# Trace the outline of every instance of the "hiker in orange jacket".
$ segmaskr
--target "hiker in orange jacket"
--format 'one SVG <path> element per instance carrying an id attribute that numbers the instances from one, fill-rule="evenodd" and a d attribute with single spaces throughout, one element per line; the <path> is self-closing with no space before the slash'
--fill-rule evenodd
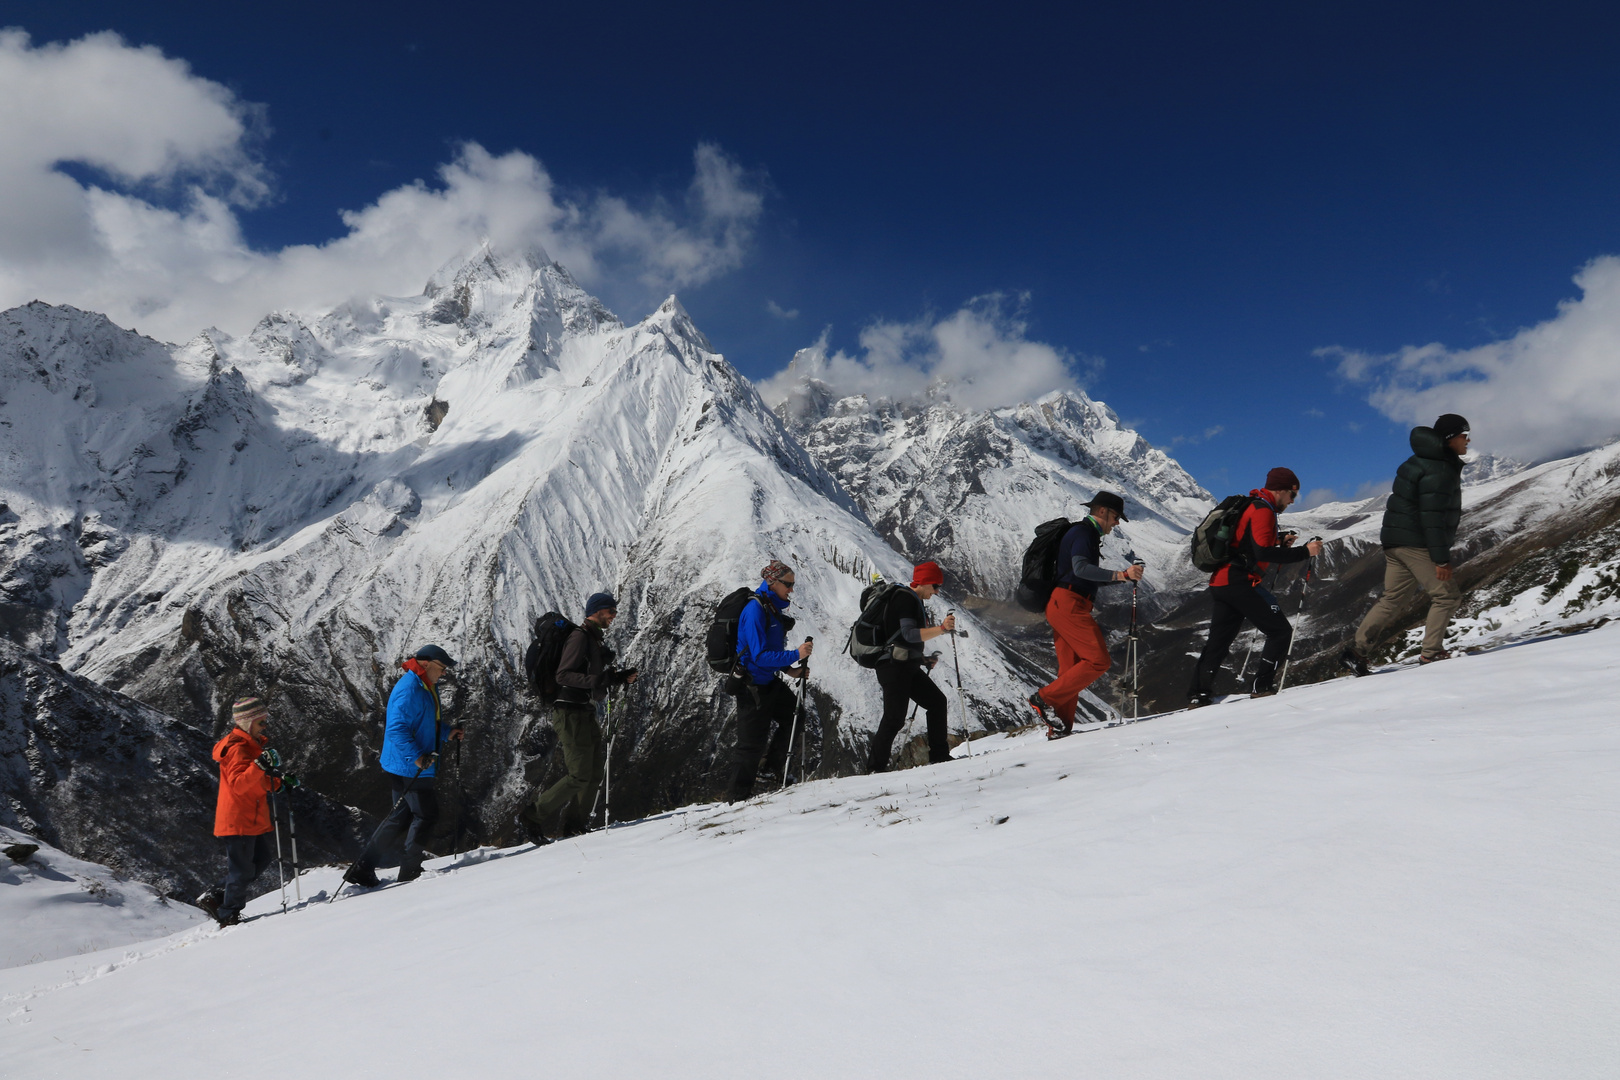
<path id="1" fill-rule="evenodd" d="M 224 845 L 228 868 L 224 881 L 199 897 L 196 903 L 223 925 L 235 924 L 246 901 L 248 887 L 274 859 L 271 833 L 273 826 L 267 799 L 283 786 L 297 787 L 297 777 L 283 774 L 273 751 L 268 751 L 268 709 L 258 697 L 247 697 L 236 700 L 232 712 L 233 728 L 215 745 L 212 757 L 220 764 L 220 780 L 214 832 Z"/>

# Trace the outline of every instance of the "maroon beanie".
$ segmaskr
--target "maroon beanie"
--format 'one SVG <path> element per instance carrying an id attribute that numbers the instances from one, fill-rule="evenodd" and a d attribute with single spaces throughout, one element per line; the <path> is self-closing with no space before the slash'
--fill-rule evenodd
<path id="1" fill-rule="evenodd" d="M 1292 470 L 1285 467 L 1275 467 L 1268 472 L 1264 486 L 1268 490 L 1280 492 L 1299 489 L 1301 485 L 1299 480 Z"/>
<path id="2" fill-rule="evenodd" d="M 926 561 L 914 567 L 912 586 L 925 584 L 942 585 L 944 581 L 944 575 L 942 569 L 936 562 Z"/>

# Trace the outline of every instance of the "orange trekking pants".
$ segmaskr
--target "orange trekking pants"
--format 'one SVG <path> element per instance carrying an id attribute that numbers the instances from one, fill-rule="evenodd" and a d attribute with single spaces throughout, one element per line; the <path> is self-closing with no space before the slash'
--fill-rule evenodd
<path id="1" fill-rule="evenodd" d="M 1056 680 L 1040 689 L 1040 695 L 1054 710 L 1066 728 L 1072 727 L 1076 713 L 1076 704 L 1081 692 L 1109 669 L 1111 662 L 1105 636 L 1092 617 L 1093 601 L 1065 588 L 1053 589 L 1044 615 L 1054 631 L 1059 674 Z"/>

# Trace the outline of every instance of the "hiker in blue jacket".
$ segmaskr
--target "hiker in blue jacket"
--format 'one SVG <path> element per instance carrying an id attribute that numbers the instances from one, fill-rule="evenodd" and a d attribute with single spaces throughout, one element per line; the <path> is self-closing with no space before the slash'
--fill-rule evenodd
<path id="1" fill-rule="evenodd" d="M 380 764 L 389 778 L 394 806 L 377 833 L 374 842 L 346 872 L 343 880 L 368 888 L 380 884 L 374 872 L 382 852 L 392 851 L 404 839 L 398 881 L 405 882 L 421 876 L 424 838 L 438 818 L 438 807 L 434 788 L 438 750 L 443 741 L 461 739 L 463 729 L 443 724 L 436 685 L 456 662 L 438 645 L 427 645 L 403 663 L 404 673 L 390 692 Z"/>
<path id="2" fill-rule="evenodd" d="M 792 667 L 810 656 L 814 644 L 807 640 L 796 649 L 786 649 L 786 635 L 795 622 L 786 612 L 796 581 L 795 571 L 774 558 L 762 571 L 762 581 L 753 598 L 743 609 L 738 620 L 738 657 L 748 680 L 738 696 L 737 739 L 734 751 L 732 776 L 726 799 L 731 803 L 751 797 L 757 773 L 771 780 L 779 779 L 787 764 L 792 721 L 796 703 L 795 695 L 777 675 L 803 679 L 806 669 Z M 776 726 L 774 737 L 770 734 L 773 722 Z M 766 762 L 761 770 L 762 754 Z"/>

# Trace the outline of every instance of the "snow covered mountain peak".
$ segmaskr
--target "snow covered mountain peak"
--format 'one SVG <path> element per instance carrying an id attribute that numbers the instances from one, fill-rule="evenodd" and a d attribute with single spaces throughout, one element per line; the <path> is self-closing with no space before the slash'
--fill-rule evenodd
<path id="1" fill-rule="evenodd" d="M 942 390 L 918 402 L 863 395 L 839 397 L 819 379 L 805 377 L 790 385 L 776 409 L 784 422 L 853 495 L 889 542 L 914 560 L 935 559 L 947 567 L 948 580 L 982 596 L 1003 600 L 1011 595 L 1021 568 L 1021 556 L 1037 523 L 1057 516 L 1080 517 L 1085 503 L 1101 488 L 1122 493 L 1130 518 L 1105 544 L 1105 553 L 1121 559 L 1130 551 L 1148 561 L 1158 587 L 1174 586 L 1187 576 L 1181 540 L 1207 509 L 1212 497 L 1169 456 L 1123 425 L 1114 411 L 1078 390 L 1054 390 L 1033 401 L 989 410 L 967 410 L 951 402 Z"/>

